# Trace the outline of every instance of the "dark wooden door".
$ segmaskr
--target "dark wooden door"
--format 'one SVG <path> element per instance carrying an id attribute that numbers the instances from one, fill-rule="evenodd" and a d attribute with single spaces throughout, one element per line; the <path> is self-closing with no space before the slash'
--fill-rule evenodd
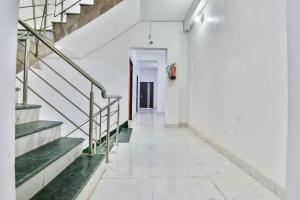
<path id="1" fill-rule="evenodd" d="M 140 82 L 140 108 L 153 108 L 154 102 L 154 83 L 152 82 Z"/>
<path id="2" fill-rule="evenodd" d="M 148 86 L 147 82 L 140 82 L 140 108 L 147 108 L 147 90 Z"/>

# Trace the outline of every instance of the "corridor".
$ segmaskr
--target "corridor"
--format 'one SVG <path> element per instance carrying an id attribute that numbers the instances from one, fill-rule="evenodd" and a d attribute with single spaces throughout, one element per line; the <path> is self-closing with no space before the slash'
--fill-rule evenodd
<path id="1" fill-rule="evenodd" d="M 113 150 L 111 157 L 111 163 L 109 163 L 103 177 L 95 188 L 90 200 L 198 200 L 279 200 L 279 198 L 259 183 L 253 178 L 244 172 L 186 128 L 174 128 L 172 129 L 164 128 L 163 120 L 163 116 L 150 113 L 139 113 L 133 125 L 134 129 L 130 144 L 122 144 Z"/>

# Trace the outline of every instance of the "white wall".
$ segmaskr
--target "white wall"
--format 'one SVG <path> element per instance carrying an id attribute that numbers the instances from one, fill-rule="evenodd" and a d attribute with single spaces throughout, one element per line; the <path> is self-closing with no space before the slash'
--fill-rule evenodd
<path id="1" fill-rule="evenodd" d="M 0 177 L 0 199 L 11 200 L 15 200 L 15 173 L 14 169 L 15 157 L 14 149 L 15 145 L 14 143 L 15 139 L 15 91 L 15 74 L 17 41 L 16 34 L 17 28 L 18 6 L 19 2 L 16 0 L 2 2 L 0 9 L 0 30 L 1 34 L 0 41 L 1 46 L 0 51 L 0 61 L 1 59 L 0 76 L 1 94 L 0 103 L 0 125 L 1 129 L 0 150 L 1 154 Z"/>
<path id="2" fill-rule="evenodd" d="M 82 28 L 62 39 L 58 44 L 69 55 L 79 58 L 77 62 L 84 63 L 83 67 L 88 68 L 92 68 L 98 71 L 97 79 L 107 87 L 110 92 L 117 92 L 124 97 L 122 101 L 122 107 L 123 113 L 121 117 L 123 119 L 128 118 L 128 50 L 131 48 L 160 48 L 167 49 L 168 53 L 167 58 L 167 64 L 178 63 L 178 79 L 175 81 L 168 81 L 165 93 L 166 98 L 159 97 L 159 99 L 165 99 L 165 124 L 177 125 L 186 121 L 186 112 L 187 108 L 185 100 L 186 94 L 186 88 L 187 62 L 186 57 L 187 53 L 186 46 L 186 39 L 181 22 L 157 22 L 152 24 L 152 38 L 155 43 L 151 46 L 148 45 L 149 23 L 138 23 L 140 19 L 140 0 L 125 0 L 98 18 Z M 111 71 L 118 74 L 113 80 L 112 77 L 105 83 L 106 76 L 101 69 L 106 68 Z M 167 75 L 164 72 L 160 74 Z"/>
<path id="3" fill-rule="evenodd" d="M 149 23 L 139 23 L 103 47 L 101 43 L 97 43 L 98 34 L 96 33 L 93 35 L 86 34 L 86 30 L 81 29 L 71 34 L 72 39 L 59 44 L 64 50 L 73 48 L 79 52 L 91 51 L 92 53 L 86 57 L 73 60 L 77 63 L 97 80 L 106 87 L 109 94 L 115 94 L 123 96 L 121 103 L 121 122 L 128 120 L 129 67 L 129 56 L 128 51 L 132 48 L 154 48 L 167 49 L 168 53 L 167 64 L 178 63 L 178 80 L 166 82 L 167 88 L 165 94 L 167 103 L 165 107 L 166 124 L 177 124 L 184 120 L 182 113 L 184 97 L 178 88 L 183 88 L 186 80 L 186 57 L 182 56 L 186 54 L 186 48 L 185 40 L 183 40 L 184 34 L 182 31 L 182 23 L 176 22 L 172 23 L 164 22 L 160 22 L 152 24 L 153 39 L 156 43 L 151 46 L 148 45 Z M 78 123 L 85 117 L 77 112 L 72 106 L 63 106 L 69 104 L 57 96 L 54 92 L 48 92 L 47 86 L 36 79 L 34 75 L 30 74 L 30 85 L 34 85 L 42 94 L 47 99 L 49 99 L 70 116 Z M 68 77 L 75 85 L 83 90 L 88 91 L 89 86 L 87 82 L 63 62 L 59 59 L 52 56 L 44 60 L 51 64 L 57 70 Z M 65 94 L 65 93 L 82 108 L 87 109 L 87 101 L 81 98 L 77 98 L 78 94 L 71 89 L 62 81 L 51 73 L 46 67 L 42 67 L 42 73 L 45 78 L 51 82 Z M 43 110 L 41 114 L 41 118 L 49 119 L 49 116 L 54 119 L 60 119 L 67 123 L 66 121 L 56 116 L 50 108 L 48 111 Z M 87 37 L 89 41 L 95 39 L 95 43 L 90 46 L 85 44 L 73 42 Z M 90 26 L 102 27 L 93 21 Z M 163 71 L 162 75 L 166 77 L 167 73 Z M 100 44 L 100 47 L 95 47 L 95 44 Z M 32 100 L 33 102 L 39 100 Z"/>
<path id="4" fill-rule="evenodd" d="M 65 37 L 56 44 L 63 49 L 69 55 L 76 58 L 80 58 L 87 57 L 97 51 L 109 44 L 113 40 L 125 32 L 139 22 L 140 18 L 140 0 L 124 0 L 117 5 L 78 30 L 72 33 Z"/>
<path id="5" fill-rule="evenodd" d="M 300 6 L 300 2 L 297 0 L 288 0 L 287 2 L 288 40 L 288 53 L 289 91 L 289 106 L 288 113 L 289 111 L 288 138 L 288 146 L 287 169 L 287 191 L 286 200 L 293 200 L 300 199 L 300 175 L 299 171 L 300 167 L 300 147 L 299 143 L 300 139 L 300 125 L 299 121 L 300 117 L 300 89 L 299 91 L 300 81 L 299 77 L 300 75 L 300 23 L 299 25 L 300 14 L 299 10 Z"/>
<path id="6" fill-rule="evenodd" d="M 230 152 L 278 185 L 284 188 L 285 184 L 287 125 L 287 82 L 286 21 L 285 0 L 262 0 L 240 1 L 230 0 L 226 1 L 220 0 L 210 0 L 205 10 L 205 20 L 203 24 L 195 24 L 188 36 L 189 86 L 189 124 L 202 134 L 218 145 Z"/>
<path id="7" fill-rule="evenodd" d="M 193 0 L 171 0 L 173 1 L 167 0 L 141 0 L 141 17 L 142 21 L 183 21 L 187 12 L 191 5 Z"/>

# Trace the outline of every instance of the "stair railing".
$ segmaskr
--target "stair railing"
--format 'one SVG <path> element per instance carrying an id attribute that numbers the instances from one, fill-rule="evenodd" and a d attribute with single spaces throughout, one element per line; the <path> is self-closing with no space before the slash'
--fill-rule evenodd
<path id="1" fill-rule="evenodd" d="M 66 12 L 73 8 L 75 6 L 79 4 L 83 0 L 42 0 L 44 1 L 31 0 L 31 2 L 26 1 L 26 5 L 22 5 L 19 7 L 20 13 L 26 13 L 25 16 L 19 16 L 21 20 L 25 22 L 30 23 L 32 28 L 52 40 L 53 40 L 53 34 L 48 34 L 46 33 L 53 30 L 53 24 L 48 22 L 59 22 L 63 23 Z M 39 42 L 38 38 L 35 42 L 35 54 L 38 55 L 39 53 Z M 20 32 L 25 30 L 19 29 Z"/>
<path id="2" fill-rule="evenodd" d="M 47 31 L 48 28 L 52 26 L 53 25 L 48 25 L 48 18 L 53 18 L 55 5 L 54 3 L 49 3 L 49 1 L 48 0 L 44 0 L 46 1 L 42 3 L 36 3 L 36 0 L 32 0 L 30 5 L 23 5 L 19 7 L 21 13 L 25 12 L 28 15 L 29 15 L 30 11 L 27 10 L 31 9 L 32 15 L 32 16 L 28 17 L 30 16 L 20 16 L 23 21 L 26 22 L 30 22 L 33 24 L 32 26 L 34 30 L 38 31 L 43 32 Z M 49 11 L 49 7 L 53 7 L 52 12 L 47 12 Z M 39 10 L 43 10 L 41 14 L 37 14 Z M 40 20 L 40 24 L 39 22 Z"/>
<path id="3" fill-rule="evenodd" d="M 25 38 L 20 38 L 18 42 L 24 49 L 24 57 L 22 61 L 19 57 L 17 61 L 24 65 L 23 80 L 19 77 L 15 77 L 23 84 L 23 103 L 27 103 L 28 97 L 28 89 L 73 125 L 75 128 L 66 134 L 66 138 L 77 131 L 80 131 L 89 137 L 88 154 L 91 156 L 96 153 L 97 149 L 105 145 L 106 162 L 109 162 L 109 152 L 111 147 L 111 143 L 114 139 L 118 145 L 119 138 L 120 114 L 120 104 L 121 96 L 111 95 L 107 95 L 106 90 L 102 85 L 85 71 L 78 65 L 65 55 L 40 34 L 23 21 L 19 19 L 19 24 L 27 30 L 27 35 L 21 35 Z M 90 82 L 90 86 L 89 95 L 87 95 L 79 89 L 51 66 L 43 59 L 34 54 L 30 49 L 30 44 L 32 37 L 38 40 L 51 50 L 53 54 L 54 54 L 60 58 L 87 80 Z M 54 91 L 62 97 L 79 111 L 89 118 L 81 123 L 77 123 L 56 107 L 48 100 L 41 95 L 33 88 L 28 83 L 29 71 L 50 87 Z M 48 68 L 90 102 L 88 106 L 89 110 L 87 113 L 77 105 L 48 81 L 44 78 L 35 70 L 30 67 L 30 58 L 33 56 L 41 63 Z M 108 102 L 102 109 L 95 101 L 95 89 L 99 89 L 101 93 L 102 98 Z M 88 131 L 84 130 L 83 126 L 88 124 Z M 94 112 L 95 107 L 100 110 L 98 112 Z M 115 132 L 111 132 L 113 127 L 115 127 Z M 115 117 L 115 122 L 113 122 L 113 117 Z M 111 109 L 116 106 L 115 110 Z M 106 130 L 102 130 L 106 126 Z"/>
<path id="4" fill-rule="evenodd" d="M 67 11 L 72 8 L 76 5 L 80 3 L 83 0 L 55 0 L 54 15 L 54 17 L 60 16 L 60 21 L 63 22 L 64 20 L 64 16 Z M 71 5 L 67 5 L 67 7 L 64 6 L 68 3 L 66 2 L 70 2 L 69 4 Z"/>
<path id="5" fill-rule="evenodd" d="M 45 33 L 49 28 L 53 26 L 52 24 L 48 25 L 48 22 L 52 21 L 63 22 L 64 22 L 64 17 L 67 11 L 68 11 L 81 2 L 83 0 L 45 0 L 41 3 L 42 2 L 37 3 L 36 0 L 32 0 L 30 5 L 23 5 L 18 8 L 22 11 L 20 13 L 24 12 L 28 14 L 31 13 L 32 11 L 32 16 L 24 18 L 23 19 L 23 15 L 21 19 L 25 22 L 31 22 L 33 23 L 32 27 L 37 31 L 43 32 Z M 39 12 L 36 11 L 42 10 L 42 14 L 36 14 Z M 31 9 L 31 12 L 29 11 L 28 13 L 28 9 Z M 41 9 L 37 10 L 37 8 Z"/>

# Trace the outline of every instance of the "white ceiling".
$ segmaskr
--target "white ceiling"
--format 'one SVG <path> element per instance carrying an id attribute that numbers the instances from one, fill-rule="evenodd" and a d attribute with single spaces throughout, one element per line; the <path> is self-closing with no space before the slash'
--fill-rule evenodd
<path id="1" fill-rule="evenodd" d="M 183 21 L 187 14 L 192 4 L 193 0 L 141 0 L 141 17 L 143 21 Z"/>

